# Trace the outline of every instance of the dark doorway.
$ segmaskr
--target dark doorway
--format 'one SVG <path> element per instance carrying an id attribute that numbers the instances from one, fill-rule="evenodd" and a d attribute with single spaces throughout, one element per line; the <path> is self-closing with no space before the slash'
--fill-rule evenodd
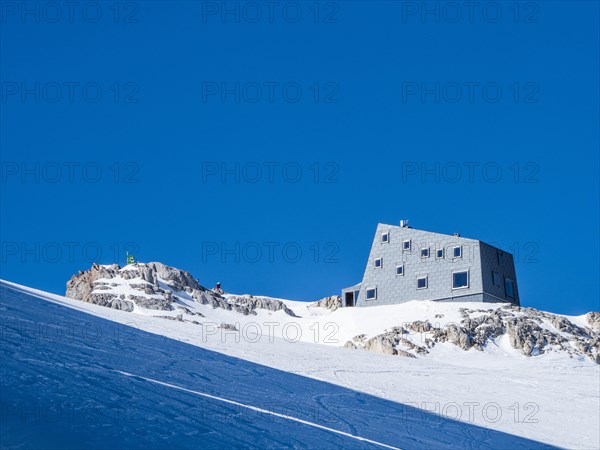
<path id="1" fill-rule="evenodd" d="M 345 295 L 345 306 L 347 307 L 351 307 L 355 306 L 354 303 L 354 293 L 352 292 L 346 292 Z"/>

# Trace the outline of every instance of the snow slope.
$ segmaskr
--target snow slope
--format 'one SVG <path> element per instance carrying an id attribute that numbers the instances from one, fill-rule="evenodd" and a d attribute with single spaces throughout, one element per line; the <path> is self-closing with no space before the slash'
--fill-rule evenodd
<path id="1" fill-rule="evenodd" d="M 251 339 L 250 335 L 266 335 L 287 339 L 341 346 L 409 357 L 423 357 L 439 351 L 439 346 L 456 345 L 465 350 L 473 349 L 481 351 L 504 349 L 510 354 L 514 354 L 513 348 L 528 356 L 538 356 L 560 351 L 566 357 L 586 358 L 600 364 L 600 313 L 591 313 L 587 316 L 570 317 L 553 314 L 531 308 L 521 308 L 499 303 L 453 303 L 415 301 L 373 308 L 337 308 L 341 301 L 336 295 L 312 304 L 260 296 L 217 293 L 201 286 L 191 273 L 156 262 L 133 264 L 123 267 L 117 265 L 103 266 L 94 263 L 89 270 L 81 271 L 67 282 L 66 297 L 116 309 L 202 325 L 203 333 L 233 331 L 245 339 Z M 510 338 L 503 339 L 507 332 Z M 509 343 L 508 347 L 498 344 Z"/>
<path id="2" fill-rule="evenodd" d="M 551 445 L 572 448 L 599 448 L 599 367 L 587 361 L 550 354 L 540 358 L 524 358 L 502 342 L 485 352 L 464 351 L 450 345 L 436 346 L 436 353 L 422 359 L 401 358 L 293 340 L 247 333 L 246 339 L 209 327 L 105 308 L 3 282 L 0 288 L 2 328 L 2 447 L 24 446 L 40 448 L 123 447 L 227 447 L 406 448 L 538 448 Z M 304 305 L 289 305 L 297 314 L 326 321 L 327 312 L 298 309 Z M 350 319 L 364 332 L 374 312 Z M 51 406 L 64 414 L 53 422 Z M 260 317 L 237 315 L 259 323 Z M 278 310 L 267 317 L 288 316 Z M 41 410 L 37 421 L 36 408 Z"/>

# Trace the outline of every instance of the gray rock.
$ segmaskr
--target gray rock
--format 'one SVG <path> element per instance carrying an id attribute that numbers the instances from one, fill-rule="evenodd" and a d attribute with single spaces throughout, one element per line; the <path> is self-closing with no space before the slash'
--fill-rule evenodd
<path id="1" fill-rule="evenodd" d="M 293 317 L 297 317 L 294 312 L 290 309 L 280 300 L 263 297 L 256 297 L 249 295 L 242 296 L 233 296 L 229 298 L 227 304 L 229 305 L 229 309 L 233 309 L 245 315 L 251 314 L 256 315 L 256 309 L 262 309 L 270 311 L 282 311 Z"/>
<path id="2" fill-rule="evenodd" d="M 154 310 L 159 310 L 170 311 L 174 309 L 170 300 L 165 298 L 151 298 L 140 296 L 132 295 L 128 295 L 127 299 L 134 300 L 135 304 L 142 308 Z"/>
<path id="3" fill-rule="evenodd" d="M 100 294 L 91 294 L 89 298 L 88 302 L 97 305 L 125 311 L 129 312 L 133 311 L 134 307 L 133 303 L 129 301 L 124 300 L 118 297 L 113 294 Z"/>
<path id="4" fill-rule="evenodd" d="M 379 353 L 387 354 L 406 357 L 415 358 L 415 355 L 407 350 L 412 350 L 420 354 L 425 354 L 429 351 L 424 347 L 419 346 L 401 337 L 407 332 L 401 327 L 394 327 L 384 333 L 367 339 L 364 334 L 358 335 L 344 345 L 345 348 L 358 349 Z"/>
<path id="5" fill-rule="evenodd" d="M 524 355 L 531 356 L 534 349 L 537 349 L 540 354 L 544 352 L 544 347 L 547 342 L 544 337 L 543 331 L 535 322 L 519 317 L 515 317 L 507 320 L 507 331 L 510 341 L 512 347 L 521 350 Z"/>
<path id="6" fill-rule="evenodd" d="M 184 322 L 183 317 L 182 315 L 175 316 L 171 316 L 159 315 L 154 317 L 164 318 L 163 319 L 171 320 L 175 321 Z"/>
<path id="7" fill-rule="evenodd" d="M 416 321 L 409 323 L 403 325 L 408 329 L 408 330 L 419 333 L 429 332 L 432 328 L 431 324 L 427 321 Z"/>
<path id="8" fill-rule="evenodd" d="M 176 291 L 181 291 L 187 288 L 194 290 L 200 290 L 204 289 L 199 284 L 195 278 L 188 272 L 173 267 L 167 266 L 159 262 L 152 262 L 147 264 L 147 267 L 156 275 L 166 281 L 167 284 Z"/>
<path id="9" fill-rule="evenodd" d="M 359 348 L 355 345 L 353 341 L 347 341 L 344 346 L 346 348 L 356 349 Z"/>
<path id="10" fill-rule="evenodd" d="M 313 302 L 313 306 L 325 308 L 334 311 L 341 307 L 341 297 L 339 296 L 331 296 L 322 299 L 314 303 Z"/>
<path id="11" fill-rule="evenodd" d="M 436 328 L 427 321 L 417 321 L 403 324 L 403 327 L 394 327 L 367 340 L 364 335 L 359 335 L 346 343 L 345 347 L 401 356 L 403 351 L 413 356 L 425 354 L 438 343 L 450 343 L 464 350 L 474 349 L 482 351 L 488 343 L 506 334 L 512 347 L 520 351 L 523 355 L 530 356 L 540 355 L 550 351 L 566 352 L 570 356 L 585 356 L 600 365 L 600 333 L 594 330 L 600 320 L 600 313 L 588 313 L 586 318 L 591 328 L 582 328 L 569 321 L 566 317 L 540 311 L 533 308 L 524 308 L 508 305 L 492 310 L 462 308 L 459 311 L 462 318 L 460 324 L 448 324 L 444 327 Z M 419 334 L 425 346 L 419 346 L 409 339 L 411 335 Z"/>
<path id="12" fill-rule="evenodd" d="M 380 353 L 395 355 L 398 353 L 395 348 L 393 339 L 389 335 L 383 334 L 374 337 L 365 342 L 364 350 Z"/>
<path id="13" fill-rule="evenodd" d="M 80 271 L 67 282 L 66 296 L 75 299 L 117 309 L 128 311 L 133 311 L 133 303 L 143 308 L 158 310 L 173 310 L 173 290 L 178 292 L 185 291 L 197 295 L 201 292 L 207 292 L 189 273 L 157 262 L 145 264 L 138 264 L 127 266 L 127 270 L 123 270 L 119 265 L 102 266 L 94 263 L 88 271 Z M 124 280 L 142 279 L 146 283 L 136 282 L 128 283 L 128 287 L 140 293 L 139 295 L 128 295 L 127 301 L 121 296 L 108 292 L 101 294 L 97 291 L 110 291 L 111 287 L 118 286 L 118 283 L 106 281 L 118 277 Z M 159 278 L 163 279 L 168 289 L 161 288 Z M 208 292 L 207 296 L 212 296 Z"/>
<path id="14" fill-rule="evenodd" d="M 586 320 L 592 330 L 597 333 L 600 333 L 600 312 L 590 312 L 586 314 Z"/>

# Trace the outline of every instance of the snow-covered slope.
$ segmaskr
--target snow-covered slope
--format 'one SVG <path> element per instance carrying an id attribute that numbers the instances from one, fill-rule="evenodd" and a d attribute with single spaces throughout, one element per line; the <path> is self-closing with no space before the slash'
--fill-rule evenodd
<path id="1" fill-rule="evenodd" d="M 2 399 L 10 410 L 3 424 L 2 447 L 25 443 L 37 447 L 201 447 L 261 447 L 380 448 L 386 445 L 399 448 L 539 448 L 545 444 L 571 448 L 598 448 L 600 441 L 598 428 L 600 375 L 597 365 L 584 358 L 570 358 L 565 352 L 549 352 L 539 357 L 527 358 L 501 339 L 483 351 L 465 351 L 450 343 L 440 343 L 424 358 L 402 358 L 338 347 L 358 330 L 375 335 L 386 327 L 430 316 L 430 307 L 445 320 L 462 317 L 449 305 L 442 305 L 449 310 L 440 313 L 439 305 L 410 306 L 413 316 L 391 317 L 391 311 L 375 319 L 375 308 L 363 309 L 366 317 L 345 309 L 334 311 L 286 302 L 297 318 L 282 311 L 256 310 L 256 315 L 209 307 L 206 312 L 240 318 L 239 332 L 202 325 L 112 309 L 5 283 L 0 286 L 2 327 Z M 281 324 L 310 320 L 324 326 L 335 315 L 351 330 L 329 345 L 308 343 L 314 335 L 301 341 L 254 334 L 250 330 L 251 319 L 263 326 L 269 321 Z M 64 411 L 68 400 L 75 403 L 72 419 L 31 423 L 31 405 L 58 405 Z M 87 421 L 82 417 L 91 410 L 103 419 Z M 121 415 L 136 415 L 129 421 L 120 419 Z M 320 327 L 306 327 L 312 333 Z"/>
<path id="2" fill-rule="evenodd" d="M 443 347 L 456 346 L 463 350 L 490 352 L 507 356 L 518 354 L 536 356 L 557 352 L 566 357 L 585 358 L 600 364 L 600 312 L 576 317 L 561 316 L 529 308 L 520 308 L 508 304 L 450 303 L 416 301 L 403 304 L 365 308 L 338 308 L 340 301 L 338 297 L 329 297 L 316 303 L 297 302 L 261 296 L 227 294 L 214 292 L 203 287 L 187 272 L 154 262 L 121 267 L 93 265 L 91 269 L 74 276 L 67 284 L 67 297 L 114 308 L 203 326 L 202 333 L 213 333 L 246 340 L 258 335 L 360 349 L 408 357 L 423 357 L 445 351 Z"/>

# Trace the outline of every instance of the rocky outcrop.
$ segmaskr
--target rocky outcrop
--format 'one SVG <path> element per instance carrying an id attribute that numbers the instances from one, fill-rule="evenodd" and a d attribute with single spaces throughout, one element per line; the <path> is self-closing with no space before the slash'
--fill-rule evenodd
<path id="1" fill-rule="evenodd" d="M 70 298 L 126 311 L 133 311 L 136 306 L 143 309 L 169 311 L 183 306 L 177 304 L 178 298 L 185 294 L 200 304 L 237 312 L 244 315 L 257 315 L 256 310 L 282 311 L 295 318 L 295 313 L 280 300 L 264 297 L 255 297 L 251 295 L 237 296 L 224 296 L 205 288 L 188 272 L 156 262 L 144 264 L 139 263 L 121 267 L 115 264 L 107 266 L 95 264 L 87 271 L 81 271 L 67 282 L 66 296 Z M 186 308 L 188 315 L 201 315 Z"/>
<path id="2" fill-rule="evenodd" d="M 593 332 L 600 333 L 600 312 L 590 312 L 586 314 L 586 320 Z"/>
<path id="3" fill-rule="evenodd" d="M 67 283 L 66 297 L 96 303 L 90 299 L 92 292 L 95 288 L 94 284 L 97 280 L 103 278 L 113 278 L 120 268 L 118 265 L 105 266 L 101 266 L 97 264 L 93 264 L 92 269 L 85 271 L 79 271 L 78 274 L 73 276 Z"/>
<path id="4" fill-rule="evenodd" d="M 334 311 L 341 307 L 341 297 L 339 296 L 331 296 L 322 299 L 314 303 L 313 302 L 313 306 L 325 308 Z"/>
<path id="5" fill-rule="evenodd" d="M 153 262 L 146 264 L 153 277 L 157 276 L 164 280 L 174 291 L 193 290 L 205 291 L 206 289 L 201 286 L 198 282 L 189 272 L 165 265 L 159 262 Z"/>
<path id="6" fill-rule="evenodd" d="M 350 341 L 346 342 L 345 347 L 347 348 L 360 349 L 368 351 L 387 354 L 414 358 L 416 356 L 408 350 L 412 350 L 416 353 L 423 354 L 428 353 L 427 348 L 419 346 L 404 338 L 406 330 L 400 327 L 395 327 L 382 334 L 373 337 L 369 339 L 363 334 L 357 336 Z"/>
<path id="7" fill-rule="evenodd" d="M 295 313 L 284 304 L 281 300 L 265 297 L 255 297 L 251 295 L 245 295 L 241 296 L 229 296 L 227 300 L 230 302 L 231 308 L 245 315 L 251 314 L 256 315 L 256 309 L 261 309 L 275 312 L 276 311 L 282 311 L 291 316 L 296 317 Z"/>
<path id="8" fill-rule="evenodd" d="M 483 309 L 460 308 L 457 323 L 440 323 L 445 316 L 433 309 L 428 320 L 419 320 L 390 328 L 374 336 L 358 335 L 346 343 L 345 347 L 399 356 L 414 357 L 429 354 L 436 345 L 448 343 L 466 351 L 472 350 L 483 351 L 491 343 L 507 342 L 525 356 L 532 357 L 551 352 L 563 352 L 572 357 L 584 356 L 600 365 L 600 312 L 590 312 L 585 317 L 585 322 L 574 323 L 567 317 L 527 308 L 507 304 Z M 134 312 L 138 307 L 155 316 L 171 320 L 200 324 L 198 320 L 209 309 L 200 304 L 245 315 L 257 315 L 259 310 L 265 311 L 269 314 L 281 312 L 291 317 L 298 317 L 282 300 L 262 296 L 221 294 L 205 288 L 188 272 L 156 262 L 146 264 L 139 263 L 126 266 L 94 264 L 89 270 L 79 272 L 68 281 L 66 296 L 75 299 L 110 308 Z M 321 299 L 310 306 L 328 309 L 314 312 L 320 315 L 335 312 L 341 305 L 341 299 L 338 295 Z M 159 314 L 160 311 L 173 311 L 169 314 Z"/>
<path id="9" fill-rule="evenodd" d="M 272 311 L 282 311 L 291 316 L 296 317 L 293 311 L 286 306 L 282 301 L 275 299 L 264 297 L 255 297 L 251 295 L 236 296 L 230 295 L 226 298 L 218 296 L 211 295 L 206 292 L 195 291 L 193 294 L 194 299 L 200 303 L 212 306 L 214 308 L 220 308 L 237 312 L 244 315 L 257 315 L 256 309 L 262 309 Z"/>
<path id="10" fill-rule="evenodd" d="M 185 292 L 190 295 L 203 295 L 213 298 L 217 295 L 200 286 L 190 273 L 158 262 L 154 262 L 146 264 L 135 264 L 122 267 L 116 264 L 110 265 L 103 265 L 93 264 L 88 271 L 81 271 L 67 282 L 66 297 L 116 309 L 128 311 L 133 311 L 135 306 L 146 309 L 169 311 L 173 310 L 175 299 L 173 294 Z"/>
<path id="11" fill-rule="evenodd" d="M 123 298 L 117 297 L 111 294 L 98 293 L 89 296 L 87 302 L 101 306 L 107 307 L 111 308 L 130 312 L 134 310 L 134 303 Z"/>
<path id="12" fill-rule="evenodd" d="M 572 356 L 585 356 L 600 365 L 600 334 L 597 330 L 600 322 L 600 313 L 594 312 L 585 315 L 590 327 L 583 328 L 569 321 L 566 317 L 548 313 L 531 308 L 522 308 L 517 306 L 507 305 L 493 310 L 473 309 L 460 309 L 461 319 L 460 323 L 449 323 L 443 326 L 434 326 L 427 321 L 417 321 L 404 324 L 400 327 L 395 327 L 369 339 L 362 333 L 346 343 L 345 347 L 359 349 L 381 353 L 406 356 L 401 351 L 409 353 L 413 357 L 419 354 L 425 354 L 438 343 L 450 343 L 466 351 L 472 348 L 481 351 L 491 342 L 502 336 L 506 335 L 511 346 L 526 356 L 536 356 L 551 351 L 563 351 Z M 417 345 L 414 341 L 420 339 L 425 346 Z"/>
<path id="13" fill-rule="evenodd" d="M 431 324 L 427 321 L 417 321 L 410 323 L 404 325 L 407 329 L 416 333 L 420 333 L 429 332 L 432 328 Z"/>

